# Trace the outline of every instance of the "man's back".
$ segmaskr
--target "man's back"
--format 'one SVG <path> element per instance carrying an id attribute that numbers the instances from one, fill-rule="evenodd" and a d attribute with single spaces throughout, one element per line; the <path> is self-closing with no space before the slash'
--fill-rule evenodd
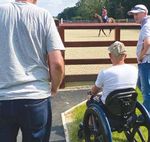
<path id="1" fill-rule="evenodd" d="M 25 2 L 16 2 L 0 6 L 0 42 L 1 40 L 0 48 L 1 52 L 0 53 L 0 66 L 1 64 L 0 73 L 0 100 L 15 99 L 39 98 L 43 98 L 47 97 L 50 93 L 48 65 L 47 64 L 47 53 L 57 48 L 58 47 L 63 48 L 62 43 L 58 41 L 54 43 L 51 43 L 50 39 L 56 38 L 56 37 L 60 38 L 57 32 L 55 32 L 56 28 L 54 25 L 55 24 L 51 16 L 46 10 L 39 8 L 33 4 Z M 53 32 L 53 35 L 50 33 Z"/>
<path id="2" fill-rule="evenodd" d="M 102 86 L 103 88 L 103 94 L 101 98 L 104 104 L 106 98 L 109 93 L 117 89 L 126 88 L 134 88 L 136 87 L 137 77 L 137 71 L 136 67 L 135 67 L 131 65 L 125 64 L 120 65 L 113 66 L 110 68 L 105 70 L 100 73 L 95 84 L 97 85 L 95 86 Z"/>
<path id="3" fill-rule="evenodd" d="M 0 66 L 0 111 L 0 142 L 17 142 L 16 138 L 20 128 L 22 135 L 22 142 L 49 142 L 52 121 L 52 117 L 51 100 L 50 95 L 54 96 L 57 95 L 57 92 L 63 78 L 64 72 L 64 63 L 62 55 L 60 50 L 64 50 L 64 47 L 58 32 L 54 21 L 52 17 L 47 10 L 45 10 L 34 5 L 38 0 L 16 0 L 16 2 L 0 5 Z"/>

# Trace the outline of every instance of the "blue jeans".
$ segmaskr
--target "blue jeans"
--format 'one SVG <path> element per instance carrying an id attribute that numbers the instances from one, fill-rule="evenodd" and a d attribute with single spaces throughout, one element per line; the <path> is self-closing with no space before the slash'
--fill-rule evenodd
<path id="1" fill-rule="evenodd" d="M 149 113 L 150 113 L 150 63 L 143 63 L 138 65 L 139 73 L 140 82 L 141 86 L 141 90 L 143 95 L 143 101 L 144 99 L 143 104 L 145 106 Z"/>
<path id="2" fill-rule="evenodd" d="M 22 132 L 22 142 L 49 142 L 50 133 L 51 129 L 51 116 L 52 118 L 51 111 L 51 105 L 50 98 L 45 98 L 47 99 L 33 100 L 28 99 L 24 100 L 14 100 L 4 101 L 0 101 L 0 141 L 3 142 L 14 142 L 18 141 L 16 139 L 18 132 L 19 128 Z"/>

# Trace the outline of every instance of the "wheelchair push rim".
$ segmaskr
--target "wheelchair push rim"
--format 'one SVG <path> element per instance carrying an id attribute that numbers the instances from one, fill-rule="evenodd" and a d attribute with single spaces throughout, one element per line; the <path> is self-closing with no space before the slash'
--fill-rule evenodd
<path id="1" fill-rule="evenodd" d="M 84 118 L 83 125 L 84 123 L 84 132 L 85 142 L 112 142 L 111 131 L 109 124 L 105 115 L 102 109 L 94 106 L 92 106 L 88 108 L 85 113 Z"/>

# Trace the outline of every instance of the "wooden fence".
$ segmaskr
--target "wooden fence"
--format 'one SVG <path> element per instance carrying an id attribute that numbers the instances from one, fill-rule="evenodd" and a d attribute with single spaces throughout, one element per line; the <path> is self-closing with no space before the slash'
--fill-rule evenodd
<path id="1" fill-rule="evenodd" d="M 87 47 L 102 47 L 106 46 L 107 47 L 115 41 L 119 41 L 123 42 L 126 46 L 136 46 L 137 42 L 138 41 L 133 40 L 127 41 L 122 41 L 120 37 L 120 33 L 122 29 L 139 29 L 140 27 L 140 25 L 135 23 L 97 23 L 63 23 L 61 24 L 57 23 L 58 30 L 65 47 L 67 48 L 72 47 L 70 48 Z M 73 30 L 82 29 L 109 29 L 111 28 L 115 30 L 114 40 L 110 41 L 66 41 L 65 38 L 65 30 L 69 29 Z M 106 58 L 106 59 L 69 59 L 65 59 L 65 52 L 63 53 L 65 64 L 66 65 L 70 65 L 95 64 L 111 64 L 110 59 Z M 98 74 L 89 74 L 83 75 L 65 75 L 62 83 L 61 88 L 64 88 L 65 86 L 65 82 L 85 81 L 88 81 L 95 80 L 97 75 Z M 126 61 L 128 63 L 137 63 L 136 58 L 127 58 Z"/>

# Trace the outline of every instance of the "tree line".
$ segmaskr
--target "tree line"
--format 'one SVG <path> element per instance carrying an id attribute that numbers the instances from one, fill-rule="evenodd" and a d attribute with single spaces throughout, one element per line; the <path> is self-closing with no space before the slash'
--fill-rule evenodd
<path id="1" fill-rule="evenodd" d="M 64 10 L 64 11 L 58 14 L 57 18 L 59 19 L 63 18 L 65 20 L 90 20 L 94 19 L 94 14 L 97 13 L 100 15 L 101 15 L 101 10 L 104 5 L 107 8 L 108 12 L 108 16 L 117 19 L 121 19 L 128 18 L 127 12 L 135 5 L 138 4 L 144 4 L 149 10 L 150 8 L 150 0 L 79 0 L 74 7 L 69 7 L 65 9 Z"/>

